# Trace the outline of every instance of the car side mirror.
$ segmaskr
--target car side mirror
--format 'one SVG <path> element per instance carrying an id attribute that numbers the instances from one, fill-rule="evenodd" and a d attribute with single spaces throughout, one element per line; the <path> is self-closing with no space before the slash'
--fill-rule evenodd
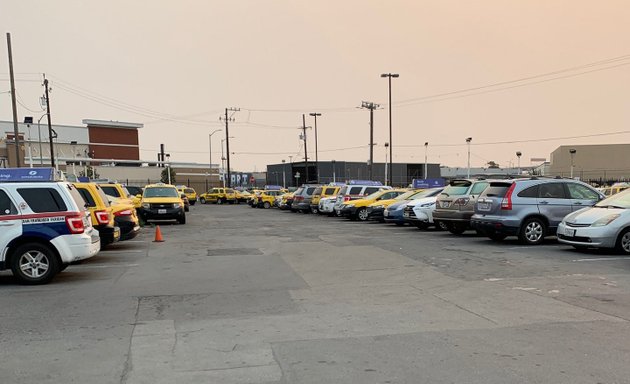
<path id="1" fill-rule="evenodd" d="M 143 196 L 139 194 L 138 194 L 134 196 L 137 198 L 141 198 Z"/>

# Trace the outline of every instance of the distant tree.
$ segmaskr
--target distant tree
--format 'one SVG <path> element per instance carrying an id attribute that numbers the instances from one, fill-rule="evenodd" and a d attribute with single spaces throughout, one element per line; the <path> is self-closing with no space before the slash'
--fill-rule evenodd
<path id="1" fill-rule="evenodd" d="M 171 167 L 167 167 L 162 170 L 161 175 L 161 182 L 166 183 L 170 182 L 169 181 L 169 170 L 170 172 L 170 179 L 171 184 L 175 184 L 176 182 L 176 173 Z"/>
<path id="2" fill-rule="evenodd" d="M 499 168 L 499 164 L 494 161 L 490 161 L 487 164 L 489 169 L 490 168 L 495 169 Z"/>

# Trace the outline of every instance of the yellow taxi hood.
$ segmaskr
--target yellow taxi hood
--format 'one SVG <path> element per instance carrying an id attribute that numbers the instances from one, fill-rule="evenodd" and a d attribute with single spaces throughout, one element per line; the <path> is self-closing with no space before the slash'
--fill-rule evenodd
<path id="1" fill-rule="evenodd" d="M 177 197 L 152 197 L 148 198 L 144 198 L 142 199 L 142 203 L 182 203 L 182 202 L 181 198 Z"/>
<path id="2" fill-rule="evenodd" d="M 354 200 L 351 200 L 343 203 L 343 204 L 348 205 L 353 205 L 356 207 L 362 207 L 367 206 L 373 203 L 376 200 L 370 199 L 358 199 Z"/>

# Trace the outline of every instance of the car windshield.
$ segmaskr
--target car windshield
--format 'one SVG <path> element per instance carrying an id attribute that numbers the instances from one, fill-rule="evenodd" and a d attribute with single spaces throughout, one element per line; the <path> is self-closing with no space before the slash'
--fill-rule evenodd
<path id="1" fill-rule="evenodd" d="M 420 192 L 419 191 L 413 190 L 412 191 L 408 191 L 399 195 L 393 199 L 397 200 L 409 200 L 413 196 Z"/>
<path id="2" fill-rule="evenodd" d="M 594 206 L 604 208 L 619 208 L 630 209 L 630 190 L 627 190 L 611 196 L 601 201 Z"/>
<path id="3" fill-rule="evenodd" d="M 384 191 L 377 191 L 373 193 L 364 197 L 364 199 L 372 200 L 377 198 L 384 193 L 382 192 Z"/>
<path id="4" fill-rule="evenodd" d="M 169 187 L 153 187 L 149 188 L 146 188 L 144 192 L 144 198 L 159 197 L 179 197 L 179 193 L 175 188 Z"/>

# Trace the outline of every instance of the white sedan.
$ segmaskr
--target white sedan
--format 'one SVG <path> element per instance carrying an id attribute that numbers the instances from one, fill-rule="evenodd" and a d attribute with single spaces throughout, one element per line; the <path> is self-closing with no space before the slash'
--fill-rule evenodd
<path id="1" fill-rule="evenodd" d="M 621 253 L 630 254 L 630 189 L 609 197 L 590 207 L 579 210 L 567 215 L 559 225 L 557 231 L 558 240 L 563 243 L 571 245 L 579 249 L 592 248 L 612 248 Z"/>

